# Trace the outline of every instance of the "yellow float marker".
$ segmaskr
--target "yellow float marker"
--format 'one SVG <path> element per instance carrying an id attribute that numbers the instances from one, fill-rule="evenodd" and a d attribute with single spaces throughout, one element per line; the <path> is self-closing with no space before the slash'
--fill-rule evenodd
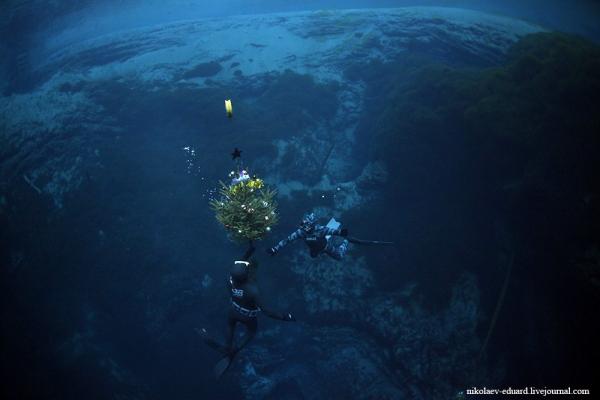
<path id="1" fill-rule="evenodd" d="M 225 101 L 225 107 L 228 118 L 232 118 L 233 114 L 233 112 L 232 103 L 230 99 L 226 100 Z"/>

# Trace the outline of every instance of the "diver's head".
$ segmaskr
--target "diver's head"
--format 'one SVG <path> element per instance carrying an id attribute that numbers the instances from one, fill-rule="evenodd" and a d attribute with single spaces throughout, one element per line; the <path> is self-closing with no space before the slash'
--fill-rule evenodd
<path id="1" fill-rule="evenodd" d="M 310 232 L 313 230 L 316 223 L 316 218 L 314 212 L 310 212 L 305 214 L 304 215 L 301 222 L 300 227 L 302 229 L 306 232 Z"/>
<path id="2" fill-rule="evenodd" d="M 250 262 L 244 261 L 235 261 L 230 273 L 232 281 L 237 284 L 241 284 L 247 281 L 249 273 L 248 272 Z"/>

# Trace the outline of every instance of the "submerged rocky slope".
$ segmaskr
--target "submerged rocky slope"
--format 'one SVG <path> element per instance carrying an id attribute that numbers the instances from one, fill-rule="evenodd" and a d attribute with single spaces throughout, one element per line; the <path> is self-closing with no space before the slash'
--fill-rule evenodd
<path id="1" fill-rule="evenodd" d="M 17 340 L 17 349 L 44 342 L 39 351 L 48 364 L 33 364 L 34 372 L 53 366 L 62 377 L 79 370 L 93 371 L 98 384 L 122 398 L 141 398 L 168 393 L 238 394 L 250 398 L 372 398 L 449 399 L 472 382 L 498 382 L 503 373 L 502 361 L 481 362 L 480 351 L 496 299 L 495 294 L 505 270 L 507 256 L 519 250 L 499 239 L 505 226 L 490 227 L 472 203 L 461 204 L 461 195 L 473 187 L 456 180 L 454 158 L 443 156 L 460 152 L 472 120 L 494 132 L 487 104 L 504 98 L 481 96 L 492 85 L 501 85 L 503 75 L 491 68 L 503 69 L 513 45 L 525 36 L 544 29 L 524 22 L 465 10 L 434 8 L 330 11 L 187 21 L 119 33 L 68 45 L 52 37 L 34 54 L 28 80 L 4 83 L 0 100 L 0 212 L 7 245 L 5 274 L 21 300 L 11 316 L 29 310 L 28 304 L 41 304 L 47 318 L 26 315 L 23 326 L 53 326 L 48 339 L 35 336 Z M 208 378 L 214 355 L 200 344 L 192 329 L 201 325 L 219 333 L 227 296 L 221 285 L 231 258 L 243 251 L 229 244 L 206 206 L 217 184 L 233 166 L 227 156 L 234 146 L 244 149 L 244 163 L 278 189 L 282 220 L 267 243 L 289 233 L 304 210 L 314 207 L 322 217 L 339 216 L 356 235 L 389 235 L 399 246 L 387 249 L 353 248 L 343 263 L 307 257 L 300 244 L 269 260 L 259 255 L 261 282 L 276 308 L 294 310 L 300 321 L 292 326 L 263 321 L 257 340 L 236 362 L 223 388 Z M 525 74 L 522 81 L 534 76 L 540 65 L 532 62 L 514 70 Z M 223 108 L 223 98 L 233 98 L 235 118 L 226 120 Z M 473 169 L 494 174 L 498 169 L 479 161 Z M 163 370 L 172 363 L 183 369 L 182 378 Z M 504 175 L 489 181 L 513 188 Z M 518 173 L 508 175 L 517 186 L 526 183 Z M 84 386 L 71 388 L 76 396 L 86 392 Z M 481 189 L 483 199 L 498 188 Z M 481 98 L 480 108 L 467 106 Z M 192 375 L 203 388 L 191 385 Z M 488 80 L 479 80 L 485 67 Z"/>

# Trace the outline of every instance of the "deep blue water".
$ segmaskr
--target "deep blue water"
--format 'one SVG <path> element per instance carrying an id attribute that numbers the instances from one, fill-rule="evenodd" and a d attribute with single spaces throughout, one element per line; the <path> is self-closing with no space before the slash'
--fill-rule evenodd
<path id="1" fill-rule="evenodd" d="M 373 2 L 372 7 L 431 5 L 480 10 L 514 18 L 496 32 L 485 16 L 465 10 L 434 16 L 425 13 L 387 25 L 324 12 L 297 23 L 297 15 L 269 16 L 257 31 L 233 15 L 366 7 L 366 2 L 321 1 L 317 2 L 217 2 L 140 6 L 136 3 L 64 2 L 41 7 L 37 1 L 2 5 L 0 149 L 0 259 L 2 266 L 2 390 L 9 398 L 104 399 L 223 398 L 314 399 L 326 398 L 427 399 L 459 398 L 470 387 L 597 388 L 593 367 L 598 351 L 596 325 L 600 271 L 598 152 L 600 61 L 597 2 Z M 280 312 L 292 312 L 298 320 L 290 324 L 259 316 L 259 334 L 218 382 L 211 373 L 220 355 L 202 342 L 195 329 L 205 327 L 214 338 L 223 340 L 229 307 L 228 270 L 246 246 L 230 241 L 208 204 L 235 165 L 229 155 L 235 146 L 243 150 L 242 164 L 277 190 L 279 222 L 257 246 L 257 281 L 267 303 Z M 333 215 L 357 237 L 395 242 L 387 247 L 352 245 L 344 261 L 309 258 L 303 243 L 294 243 L 272 258 L 264 251 L 297 228 L 302 213 L 316 209 L 323 224 Z M 211 24 L 202 17 L 218 17 L 214 32 L 256 36 L 250 44 L 236 48 L 225 34 L 188 49 L 185 42 Z M 234 98 L 234 119 L 228 120 L 222 107 L 224 98 Z M 336 51 L 325 51 L 338 35 L 350 38 Z M 260 34 L 274 26 L 286 44 Z M 129 33 L 105 42 L 90 42 L 118 32 Z M 231 51 L 217 57 L 215 39 Z M 312 59 L 303 59 L 304 44 L 310 40 Z M 292 53 L 270 53 L 279 46 Z"/>

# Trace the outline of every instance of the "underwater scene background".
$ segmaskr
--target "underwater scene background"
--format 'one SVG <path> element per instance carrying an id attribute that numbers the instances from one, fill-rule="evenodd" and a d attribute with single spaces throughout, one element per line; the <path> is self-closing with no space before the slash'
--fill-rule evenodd
<path id="1" fill-rule="evenodd" d="M 597 310 L 600 290 L 600 158 L 600 59 L 597 2 L 414 2 L 108 2 L 11 2 L 0 5 L 0 241 L 3 398 L 86 399 L 455 399 L 471 387 L 597 388 L 594 364 L 598 356 Z M 277 191 L 279 223 L 256 246 L 257 278 L 267 303 L 281 312 L 293 312 L 298 322 L 286 324 L 259 316 L 258 334 L 219 381 L 211 373 L 219 355 L 203 343 L 196 330 L 202 327 L 221 340 L 230 306 L 227 284 L 230 264 L 244 253 L 245 245 L 230 241 L 208 204 L 236 165 L 229 154 L 236 147 L 242 150 L 242 165 Z M 323 225 L 333 216 L 356 237 L 394 242 L 394 247 L 351 245 L 343 261 L 310 257 L 303 243 L 294 243 L 272 258 L 264 251 L 296 229 L 304 212 L 314 210 Z M 232 98 L 234 117 L 228 120 L 222 102 Z"/>

